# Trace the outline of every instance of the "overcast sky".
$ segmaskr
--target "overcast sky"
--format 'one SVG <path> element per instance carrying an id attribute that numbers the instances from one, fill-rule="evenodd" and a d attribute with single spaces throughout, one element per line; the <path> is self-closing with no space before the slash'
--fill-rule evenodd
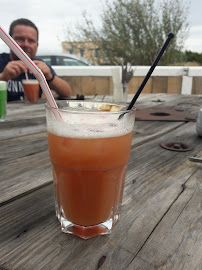
<path id="1" fill-rule="evenodd" d="M 39 44 L 38 53 L 43 53 L 47 52 L 52 53 L 62 53 L 61 43 L 64 39 L 64 33 L 65 25 L 73 24 L 81 20 L 82 14 L 85 9 L 95 23 L 99 23 L 99 15 L 105 1 L 106 0 L 40 0 L 1 0 L 0 15 L 0 25 L 7 33 L 9 30 L 9 26 L 12 21 L 18 18 L 27 18 L 33 21 L 39 29 Z M 189 19 L 190 27 L 189 37 L 187 38 L 185 49 L 201 53 L 202 53 L 202 0 L 191 0 Z M 5 52 L 9 52 L 8 48 L 0 38 L 0 53 Z M 109 0 L 111 3 L 113 0 Z"/>

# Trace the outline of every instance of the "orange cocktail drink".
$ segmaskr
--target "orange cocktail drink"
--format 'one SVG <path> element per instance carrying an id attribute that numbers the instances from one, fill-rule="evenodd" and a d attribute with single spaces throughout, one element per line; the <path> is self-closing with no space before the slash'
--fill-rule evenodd
<path id="1" fill-rule="evenodd" d="M 123 192 L 126 170 L 129 157 L 134 121 L 134 111 L 127 112 L 121 119 L 118 119 L 120 112 L 105 112 L 99 110 L 103 105 L 99 103 L 79 102 L 70 102 L 65 104 L 66 109 L 60 110 L 62 120 L 56 120 L 50 109 L 47 105 L 47 124 L 49 148 L 50 157 L 53 169 L 54 187 L 57 216 L 64 232 L 75 234 L 83 238 L 89 238 L 97 235 L 110 233 L 113 226 L 119 218 Z M 88 111 L 90 106 L 94 110 Z M 79 111 L 76 109 L 77 104 Z"/>
<path id="2" fill-rule="evenodd" d="M 39 97 L 39 84 L 38 80 L 34 79 L 31 79 L 27 80 L 22 80 L 24 90 L 24 94 L 26 102 L 32 103 L 36 103 L 38 101 Z"/>

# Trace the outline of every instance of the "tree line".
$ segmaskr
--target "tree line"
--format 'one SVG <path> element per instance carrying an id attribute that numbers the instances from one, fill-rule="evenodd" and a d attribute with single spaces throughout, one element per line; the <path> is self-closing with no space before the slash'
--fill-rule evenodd
<path id="1" fill-rule="evenodd" d="M 184 62 L 196 62 L 200 64 L 201 66 L 202 64 L 202 53 L 200 53 L 189 51 L 185 51 L 184 56 L 183 54 L 184 60 Z"/>
<path id="2" fill-rule="evenodd" d="M 100 15 L 101 24 L 97 26 L 88 13 L 84 11 L 82 20 L 73 27 L 66 27 L 65 35 L 66 39 L 71 43 L 74 48 L 83 46 L 85 50 L 92 50 L 92 43 L 97 52 L 96 58 L 97 64 L 104 65 L 116 65 L 122 63 L 130 63 L 133 65 L 151 65 L 156 55 L 157 55 L 169 32 L 173 32 L 175 36 L 160 61 L 158 65 L 168 65 L 185 61 L 196 61 L 201 63 L 202 55 L 188 51 L 184 52 L 184 44 L 189 32 L 189 24 L 188 20 L 190 1 L 186 0 L 106 0 Z M 95 61 L 95 55 L 92 54 L 92 61 Z"/>

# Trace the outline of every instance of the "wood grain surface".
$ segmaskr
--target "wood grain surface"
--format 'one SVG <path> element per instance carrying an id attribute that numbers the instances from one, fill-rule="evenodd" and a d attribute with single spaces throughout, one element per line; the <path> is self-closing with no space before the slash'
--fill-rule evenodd
<path id="1" fill-rule="evenodd" d="M 28 106 L 22 103 L 11 103 L 7 109 L 8 117 L 6 122 L 0 124 L 0 266 L 0 270 L 37 270 L 41 269 L 62 270 L 97 270 L 110 269 L 145 270 L 202 270 L 202 164 L 189 161 L 190 156 L 202 157 L 202 137 L 197 136 L 195 128 L 196 122 L 140 121 L 135 122 L 131 151 L 125 185 L 121 217 L 110 235 L 95 237 L 88 240 L 84 240 L 72 235 L 62 233 L 55 215 L 51 166 L 49 158 L 45 118 L 44 103 Z M 191 96 L 156 94 L 146 94 L 141 96 L 136 105 L 137 108 L 150 108 L 179 109 L 184 110 L 196 116 L 202 105 L 202 96 Z M 169 151 L 160 146 L 160 142 L 167 142 L 172 141 L 179 141 L 191 145 L 193 150 L 185 152 Z M 111 97 L 107 96 L 103 100 L 110 101 Z M 98 95 L 97 100 L 104 98 Z"/>

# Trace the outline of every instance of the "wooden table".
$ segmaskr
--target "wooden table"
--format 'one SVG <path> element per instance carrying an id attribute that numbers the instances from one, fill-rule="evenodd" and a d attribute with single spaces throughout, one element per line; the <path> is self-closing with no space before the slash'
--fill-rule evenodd
<path id="1" fill-rule="evenodd" d="M 195 129 L 196 123 L 189 121 L 136 121 L 135 126 L 130 158 L 126 180 L 121 218 L 110 235 L 95 237 L 88 240 L 84 240 L 72 235 L 65 234 L 60 231 L 60 226 L 55 216 L 51 165 L 49 160 L 44 103 L 29 105 L 20 102 L 7 104 L 7 121 L 0 124 L 0 252 L 0 270 L 6 270 L 71 269 L 79 270 L 90 269 L 151 270 L 156 269 L 185 270 L 202 269 L 202 163 L 192 162 L 188 158 L 192 156 L 202 157 L 202 138 L 197 136 Z M 202 96 L 191 96 L 156 94 L 147 95 L 142 94 L 139 98 L 136 105 L 138 109 L 155 108 L 185 110 L 196 117 L 202 105 Z M 170 151 L 161 147 L 160 142 L 179 141 L 194 147 L 191 151 L 184 152 Z M 104 98 L 97 96 L 97 100 Z M 109 96 L 103 100 L 110 100 Z"/>

